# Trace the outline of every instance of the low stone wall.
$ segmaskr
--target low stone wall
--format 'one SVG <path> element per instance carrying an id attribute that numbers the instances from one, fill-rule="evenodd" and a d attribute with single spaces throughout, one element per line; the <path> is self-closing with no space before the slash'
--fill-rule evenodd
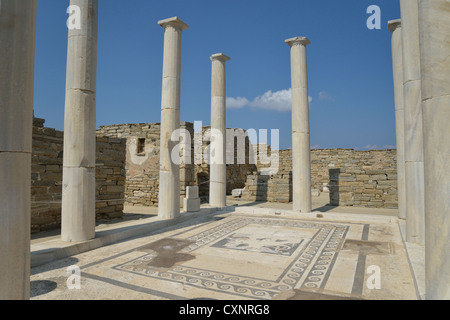
<path id="1" fill-rule="evenodd" d="M 60 227 L 61 220 L 62 181 L 63 161 L 63 132 L 44 127 L 45 120 L 36 118 L 33 123 L 31 185 L 31 232 L 35 233 Z M 97 141 L 96 180 L 96 219 L 121 217 L 123 213 L 125 174 L 125 142 L 121 139 L 112 139 L 98 136 Z"/>
<path id="2" fill-rule="evenodd" d="M 331 205 L 389 208 L 397 208 L 397 185 L 396 150 L 386 150 L 356 151 L 352 149 L 325 149 L 311 151 L 311 179 L 312 189 L 323 191 L 325 183 L 329 189 Z M 279 155 L 279 172 L 272 176 L 265 176 L 258 174 L 248 176 L 242 198 L 249 201 L 292 202 L 292 159 L 291 150 L 280 150 Z M 258 165 L 258 172 L 265 166 Z"/>

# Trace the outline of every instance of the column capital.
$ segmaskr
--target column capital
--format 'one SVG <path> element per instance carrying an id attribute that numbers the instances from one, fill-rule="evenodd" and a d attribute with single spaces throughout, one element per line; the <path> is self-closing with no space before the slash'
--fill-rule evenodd
<path id="1" fill-rule="evenodd" d="M 301 45 L 305 46 L 305 47 L 311 43 L 309 39 L 305 37 L 295 37 L 285 40 L 285 42 L 291 47 L 292 47 L 296 45 Z"/>
<path id="2" fill-rule="evenodd" d="M 158 21 L 158 25 L 159 25 L 165 29 L 170 26 L 183 31 L 184 30 L 188 29 L 189 27 L 186 23 L 177 17 L 173 17 Z"/>
<path id="3" fill-rule="evenodd" d="M 231 58 L 226 55 L 222 53 L 217 53 L 215 54 L 214 54 L 210 57 L 211 61 L 217 60 L 220 61 L 225 62 L 231 59 Z"/>
<path id="4" fill-rule="evenodd" d="M 392 20 L 388 21 L 388 31 L 389 29 L 391 33 L 395 31 L 398 27 L 401 27 L 401 19 L 395 19 L 397 20 Z"/>

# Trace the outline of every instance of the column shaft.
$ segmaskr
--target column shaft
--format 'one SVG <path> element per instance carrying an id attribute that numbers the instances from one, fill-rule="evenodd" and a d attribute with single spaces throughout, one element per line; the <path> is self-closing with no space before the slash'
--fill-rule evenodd
<path id="1" fill-rule="evenodd" d="M 311 187 L 310 137 L 308 88 L 307 73 L 307 65 L 306 46 L 310 43 L 308 39 L 301 37 L 286 40 L 286 42 L 291 48 L 291 66 L 292 88 L 292 165 L 293 210 L 308 213 L 312 211 Z"/>
<path id="2" fill-rule="evenodd" d="M 36 17 L 36 1 L 22 0 L 3 0 L 0 9 L 0 46 L 1 50 L 0 61 L 0 180 L 0 300 L 12 300 L 29 299 L 30 291 L 30 210 L 32 132 L 33 106 L 35 33 Z"/>
<path id="3" fill-rule="evenodd" d="M 397 156 L 397 171 L 398 193 L 398 204 L 399 218 L 406 219 L 406 196 L 405 191 L 406 187 L 405 180 L 405 157 L 404 153 L 405 147 L 404 107 L 403 84 L 403 67 L 402 36 L 401 21 L 399 20 L 389 21 L 388 27 L 391 32 L 392 60 L 393 66 L 393 75 L 395 104 L 396 134 Z"/>
<path id="4" fill-rule="evenodd" d="M 158 24 L 164 28 L 164 48 L 163 69 L 162 92 L 161 122 L 160 157 L 159 191 L 158 214 L 160 218 L 167 219 L 173 219 L 180 215 L 180 167 L 172 161 L 172 150 L 180 142 L 172 139 L 172 134 L 180 129 L 180 97 L 181 75 L 181 53 L 182 31 L 188 28 L 187 24 L 175 17 L 159 21 Z"/>
<path id="5" fill-rule="evenodd" d="M 226 207 L 226 66 L 226 62 L 230 58 L 223 54 L 216 54 L 211 57 L 212 65 L 212 89 L 211 112 L 211 127 L 210 182 L 209 201 L 211 206 L 216 207 Z"/>
<path id="6" fill-rule="evenodd" d="M 450 127 L 449 123 L 450 115 L 450 65 L 449 61 L 450 45 L 448 38 L 450 31 L 450 4 L 447 0 L 419 1 L 419 25 L 420 35 L 422 94 L 425 178 L 425 238 L 426 299 L 434 299 L 450 300 L 450 154 Z"/>
<path id="7" fill-rule="evenodd" d="M 405 155 L 406 213 L 406 238 L 408 242 L 424 244 L 424 234 L 425 230 L 424 221 L 424 173 L 423 150 L 423 128 L 422 119 L 421 96 L 420 57 L 418 19 L 418 7 L 417 0 L 400 0 L 402 28 L 402 35 L 404 87 L 403 89 L 404 95 Z"/>
<path id="8" fill-rule="evenodd" d="M 80 29 L 69 29 L 68 36 L 68 45 L 65 112 L 64 131 L 63 184 L 62 205 L 62 224 L 61 237 L 63 241 L 72 242 L 86 241 L 95 238 L 95 182 L 96 140 L 96 87 L 97 53 L 98 5 L 98 0 L 71 0 L 70 4 L 80 7 L 81 20 Z"/>

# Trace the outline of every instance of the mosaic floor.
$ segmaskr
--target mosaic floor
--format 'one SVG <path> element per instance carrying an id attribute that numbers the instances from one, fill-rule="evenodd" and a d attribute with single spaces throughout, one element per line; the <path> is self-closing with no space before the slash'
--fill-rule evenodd
<path id="1" fill-rule="evenodd" d="M 126 241 L 32 269 L 32 299 L 229 299 L 233 300 L 252 299 L 286 299 L 300 297 L 299 293 L 315 293 L 342 298 L 383 299 L 416 299 L 414 285 L 396 221 L 385 218 L 365 221 L 353 219 L 333 221 L 292 217 L 273 217 L 234 213 L 225 213 L 201 218 L 155 234 Z M 78 265 L 81 270 L 81 290 L 67 290 L 67 266 Z M 45 282 L 50 289 L 44 290 Z M 379 288 L 373 286 L 378 280 Z"/>

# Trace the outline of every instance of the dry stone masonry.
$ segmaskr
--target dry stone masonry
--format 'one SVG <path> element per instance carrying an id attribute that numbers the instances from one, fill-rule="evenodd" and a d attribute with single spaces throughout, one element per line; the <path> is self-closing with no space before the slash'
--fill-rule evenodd
<path id="1" fill-rule="evenodd" d="M 32 141 L 33 146 L 31 164 L 31 232 L 34 233 L 57 228 L 61 226 L 61 207 L 63 176 L 63 145 L 64 133 L 55 129 L 44 127 L 45 120 L 34 118 Z M 96 219 L 110 219 L 122 217 L 123 213 L 125 182 L 125 166 L 126 140 L 112 137 L 98 136 L 96 140 L 96 151 L 95 174 L 96 181 L 95 192 L 96 201 L 95 205 Z"/>
<path id="2" fill-rule="evenodd" d="M 324 193 L 324 185 L 329 189 L 331 205 L 352 206 L 384 208 L 397 208 L 397 183 L 396 150 L 356 151 L 352 149 L 325 149 L 311 151 L 311 187 Z M 291 150 L 279 150 L 280 165 L 279 172 L 272 176 L 266 176 L 259 174 L 249 175 L 242 196 L 244 200 L 278 202 L 287 203 L 292 201 L 292 161 Z M 264 166 L 258 165 L 258 173 L 262 170 Z"/>

